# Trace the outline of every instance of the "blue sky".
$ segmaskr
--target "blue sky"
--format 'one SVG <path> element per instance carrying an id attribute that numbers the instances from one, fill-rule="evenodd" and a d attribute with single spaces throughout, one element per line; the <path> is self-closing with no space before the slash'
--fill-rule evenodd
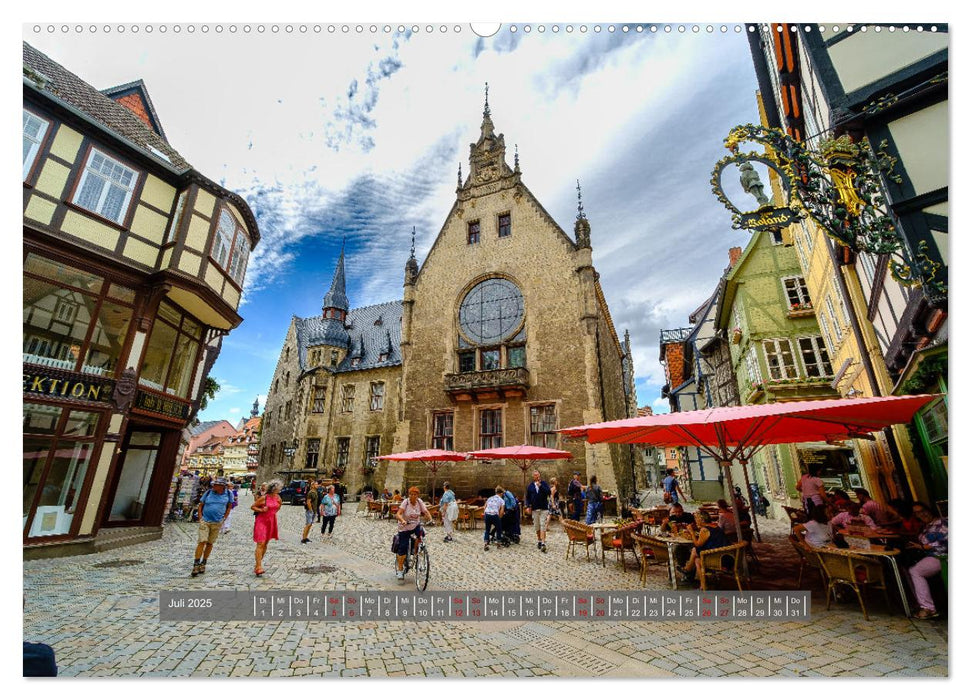
<path id="1" fill-rule="evenodd" d="M 413 32 L 353 31 L 284 31 L 230 30 L 187 33 L 69 34 L 25 31 L 25 39 L 100 89 L 143 78 L 172 145 L 199 170 L 245 196 L 257 216 L 263 239 L 251 260 L 241 312 L 245 320 L 226 340 L 212 374 L 224 388 L 201 418 L 237 420 L 247 414 L 255 396 L 265 396 L 291 316 L 318 315 L 342 241 L 346 239 L 348 296 L 355 307 L 399 298 L 412 227 L 416 228 L 419 263 L 431 246 L 453 202 L 458 164 L 468 173 L 468 147 L 478 136 L 486 80 L 495 128 L 505 135 L 511 165 L 513 145 L 518 144 L 524 182 L 565 230 L 571 232 L 576 210 L 576 179 L 581 179 L 585 209 L 592 227 L 593 255 L 618 332 L 631 331 L 639 404 L 659 407 L 663 372 L 658 362 L 658 330 L 687 325 L 687 315 L 713 291 L 732 245 L 745 245 L 747 235 L 731 230 L 729 214 L 715 199 L 708 183 L 713 164 L 726 153 L 721 141 L 734 124 L 757 121 L 754 74 L 744 32 L 685 33 L 622 31 L 609 32 L 607 23 L 567 33 L 564 24 L 511 33 L 507 24 L 492 38 L 478 38 L 468 28 Z"/>

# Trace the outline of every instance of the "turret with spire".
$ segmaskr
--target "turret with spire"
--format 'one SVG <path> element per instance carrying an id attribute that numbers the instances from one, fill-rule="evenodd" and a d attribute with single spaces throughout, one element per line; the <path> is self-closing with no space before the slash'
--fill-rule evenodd
<path id="1" fill-rule="evenodd" d="M 496 135 L 488 100 L 488 83 L 485 84 L 485 99 L 480 137 L 476 143 L 470 145 L 470 163 L 471 169 L 469 179 L 471 186 L 489 183 L 514 174 L 505 161 L 505 146 L 503 133 Z"/>
<path id="2" fill-rule="evenodd" d="M 343 322 L 349 310 L 349 303 L 346 294 L 346 289 L 344 263 L 344 243 L 342 247 L 330 288 L 323 298 L 323 318 L 327 319 L 332 318 Z"/>
<path id="3" fill-rule="evenodd" d="M 259 414 L 259 400 L 258 395 L 253 404 L 250 414 L 251 418 L 256 418 Z"/>

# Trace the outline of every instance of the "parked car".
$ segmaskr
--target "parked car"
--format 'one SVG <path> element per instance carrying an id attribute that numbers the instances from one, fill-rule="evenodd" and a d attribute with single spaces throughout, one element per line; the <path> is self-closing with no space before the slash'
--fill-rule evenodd
<path id="1" fill-rule="evenodd" d="M 282 502 L 288 502 L 292 505 L 304 505 L 307 497 L 307 491 L 309 487 L 309 482 L 305 480 L 293 480 L 279 492 Z"/>

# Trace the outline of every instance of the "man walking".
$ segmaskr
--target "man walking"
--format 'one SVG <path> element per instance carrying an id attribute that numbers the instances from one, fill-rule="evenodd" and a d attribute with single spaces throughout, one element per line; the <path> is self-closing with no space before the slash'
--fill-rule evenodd
<path id="1" fill-rule="evenodd" d="M 537 537 L 537 547 L 541 552 L 546 553 L 546 528 L 549 517 L 549 507 L 551 491 L 547 482 L 541 479 L 539 470 L 532 473 L 533 480 L 527 488 L 525 498 L 527 515 L 531 514 Z"/>
<path id="2" fill-rule="evenodd" d="M 679 485 L 677 478 L 675 477 L 673 469 L 666 469 L 667 476 L 664 478 L 663 483 L 664 494 L 663 499 L 665 503 L 677 504 L 680 502 L 678 496 L 683 500 L 687 500 Z"/>
<path id="3" fill-rule="evenodd" d="M 601 514 L 601 510 L 603 498 L 603 493 L 601 488 L 597 482 L 597 477 L 594 475 L 590 477 L 590 482 L 587 491 L 588 505 L 585 523 L 589 525 L 596 521 Z"/>
<path id="4" fill-rule="evenodd" d="M 576 521 L 580 520 L 583 504 L 583 486 L 579 478 L 580 472 L 574 471 L 572 479 L 568 487 L 568 491 L 567 495 L 571 502 L 573 514 L 572 519 Z"/>
<path id="5" fill-rule="evenodd" d="M 310 542 L 309 535 L 310 530 L 314 523 L 318 508 L 319 499 L 318 494 L 319 481 L 314 480 L 308 489 L 305 501 L 305 525 L 302 535 L 301 543 L 305 544 Z"/>
<path id="6" fill-rule="evenodd" d="M 232 496 L 227 490 L 227 482 L 225 478 L 219 477 L 214 480 L 210 489 L 203 494 L 198 505 L 198 518 L 199 522 L 198 541 L 195 551 L 193 568 L 191 573 L 192 577 L 205 573 L 205 566 L 214 544 L 219 535 L 224 521 L 228 516 L 232 508 Z"/>
<path id="7" fill-rule="evenodd" d="M 502 529 L 502 518 L 505 513 L 504 500 L 503 498 L 505 491 L 502 486 L 497 486 L 495 490 L 495 494 L 487 500 L 484 510 L 484 551 L 489 551 L 490 535 L 496 542 L 501 544 L 503 532 Z"/>

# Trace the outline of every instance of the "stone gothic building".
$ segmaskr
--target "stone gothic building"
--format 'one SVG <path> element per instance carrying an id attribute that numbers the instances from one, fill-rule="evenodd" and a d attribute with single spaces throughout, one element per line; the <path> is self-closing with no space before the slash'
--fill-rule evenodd
<path id="1" fill-rule="evenodd" d="M 487 102 L 478 141 L 470 146 L 470 172 L 463 181 L 460 168 L 456 198 L 422 266 L 412 254 L 405 265 L 403 300 L 352 310 L 346 295 L 343 253 L 318 317 L 292 320 L 268 395 L 263 431 L 260 479 L 296 472 L 341 473 L 351 495 L 367 485 L 395 489 L 418 484 L 427 495 L 433 483 L 424 464 L 374 461 L 376 455 L 436 447 L 463 452 L 506 445 L 531 444 L 570 450 L 574 459 L 548 462 L 541 469 L 547 477 L 557 475 L 563 485 L 575 468 L 586 478 L 595 474 L 606 490 L 627 495 L 633 486 L 633 451 L 627 446 L 565 442 L 557 428 L 633 416 L 636 410 L 629 339 L 619 340 L 592 260 L 591 227 L 580 204 L 572 239 L 551 217 L 522 181 L 518 153 L 509 167 L 504 139 L 495 129 Z M 438 482 L 449 479 L 461 498 L 502 483 L 520 493 L 523 476 L 515 464 L 460 463 L 442 468 Z"/>

